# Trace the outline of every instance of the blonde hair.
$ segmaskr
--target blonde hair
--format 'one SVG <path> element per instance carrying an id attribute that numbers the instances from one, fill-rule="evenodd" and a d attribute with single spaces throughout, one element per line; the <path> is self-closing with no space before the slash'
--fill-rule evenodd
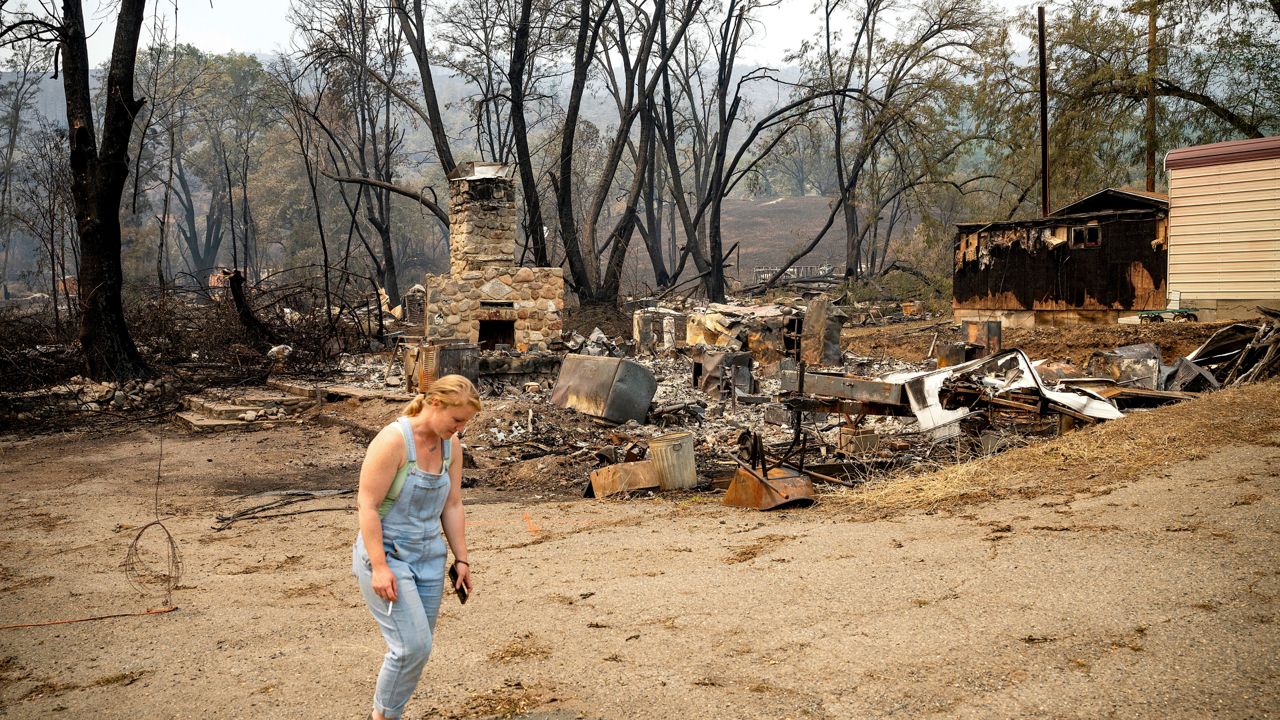
<path id="1" fill-rule="evenodd" d="M 452 374 L 439 378 L 430 384 L 425 393 L 420 393 L 403 408 L 402 415 L 407 416 L 416 416 L 433 400 L 446 407 L 469 406 L 478 412 L 483 407 L 478 393 L 472 382 L 463 375 Z"/>

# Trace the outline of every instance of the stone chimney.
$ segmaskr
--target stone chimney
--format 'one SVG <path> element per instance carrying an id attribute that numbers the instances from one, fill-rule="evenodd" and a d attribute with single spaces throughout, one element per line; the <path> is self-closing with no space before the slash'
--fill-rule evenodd
<path id="1" fill-rule="evenodd" d="M 564 282 L 562 269 L 517 267 L 515 257 L 517 215 L 512 177 L 515 167 L 493 163 L 463 163 L 450 174 L 450 238 L 451 262 L 449 275 L 427 275 L 425 279 L 424 335 L 430 342 L 473 342 L 485 350 L 506 346 L 519 351 L 545 350 L 549 341 L 559 338 L 562 327 L 560 314 L 563 309 Z"/>
<path id="2" fill-rule="evenodd" d="M 450 180 L 450 231 L 451 275 L 458 276 L 465 272 L 490 268 L 510 268 L 515 264 L 516 226 L 517 219 L 514 186 L 511 176 L 513 167 L 495 163 L 465 163 L 458 166 Z"/>

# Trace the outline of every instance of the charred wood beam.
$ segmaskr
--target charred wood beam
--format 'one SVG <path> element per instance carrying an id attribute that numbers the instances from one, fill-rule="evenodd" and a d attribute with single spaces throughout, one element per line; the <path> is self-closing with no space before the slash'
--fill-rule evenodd
<path id="1" fill-rule="evenodd" d="M 906 403 L 902 384 L 809 372 L 804 373 L 804 391 L 809 394 L 883 405 L 902 405 Z M 798 392 L 800 387 L 799 371 L 783 371 L 781 378 L 782 392 Z"/>

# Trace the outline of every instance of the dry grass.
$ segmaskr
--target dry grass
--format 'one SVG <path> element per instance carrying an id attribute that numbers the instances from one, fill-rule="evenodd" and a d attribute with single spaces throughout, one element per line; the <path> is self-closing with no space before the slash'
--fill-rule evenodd
<path id="1" fill-rule="evenodd" d="M 527 687 L 517 681 L 500 689 L 486 693 L 472 695 L 461 712 L 451 714 L 447 717 L 460 719 L 481 718 L 514 718 L 525 714 L 541 706 L 556 701 L 548 690 L 538 687 Z"/>
<path id="2" fill-rule="evenodd" d="M 826 507 L 867 519 L 881 518 L 914 511 L 953 511 L 962 507 L 1010 497 L 1031 497 L 1105 492 L 1108 488 L 1155 473 L 1177 462 L 1199 458 L 1220 447 L 1243 444 L 1276 444 L 1280 429 L 1280 381 L 1229 389 L 1146 413 L 1133 413 L 1121 420 L 1109 422 L 1039 444 L 920 475 L 903 474 L 857 489 L 836 491 L 823 497 Z"/>

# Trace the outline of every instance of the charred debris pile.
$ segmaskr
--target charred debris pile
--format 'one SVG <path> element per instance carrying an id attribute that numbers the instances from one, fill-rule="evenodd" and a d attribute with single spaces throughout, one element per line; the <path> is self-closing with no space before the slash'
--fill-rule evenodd
<path id="1" fill-rule="evenodd" d="M 475 377 L 487 397 L 487 409 L 465 438 L 472 464 L 479 468 L 501 468 L 503 477 L 527 477 L 534 483 L 557 472 L 562 489 L 579 488 L 589 497 L 688 489 L 722 490 L 725 504 L 764 509 L 811 504 L 816 484 L 853 486 L 900 469 L 960 462 L 1241 383 L 1280 375 L 1280 317 L 1270 312 L 1262 323 L 1223 327 L 1192 353 L 1166 365 L 1154 343 L 1095 351 L 1083 367 L 1030 357 L 1016 348 L 1002 348 L 1000 323 L 964 323 L 961 342 L 936 344 L 929 360 L 918 364 L 842 352 L 841 333 L 853 313 L 820 297 L 762 305 L 632 306 L 632 338 L 568 332 L 544 351 L 522 353 L 503 347 L 482 353 L 474 344 L 403 348 L 403 364 L 379 362 L 392 373 L 381 382 L 411 390 L 448 371 Z M 512 469 L 535 463 L 525 475 Z"/>
<path id="2" fill-rule="evenodd" d="M 722 490 L 725 503 L 764 509 L 812 503 L 816 485 L 855 486 L 891 472 L 961 462 L 1226 387 L 1280 375 L 1280 313 L 1261 309 L 1262 321 L 1223 326 L 1194 351 L 1167 364 L 1153 342 L 1103 349 L 1075 364 L 1030 356 L 1017 348 L 1003 348 L 1000 323 L 964 322 L 957 342 L 949 319 L 922 328 L 934 341 L 923 363 L 857 355 L 845 347 L 857 325 L 928 320 L 910 305 L 889 313 L 836 304 L 824 295 L 758 304 L 663 304 L 643 300 L 622 308 L 631 319 L 631 337 L 567 330 L 535 347 L 460 342 L 393 333 L 382 351 L 340 355 L 337 365 L 324 374 L 287 375 L 300 368 L 289 354 L 268 358 L 274 371 L 264 387 L 213 387 L 201 396 L 187 396 L 167 378 L 118 386 L 76 379 L 62 385 L 6 392 L 7 400 L 36 395 L 84 413 L 172 411 L 179 399 L 187 409 L 175 415 L 194 430 L 267 428 L 282 422 L 307 422 L 323 411 L 324 403 L 349 398 L 403 402 L 438 376 L 457 371 L 474 379 L 486 397 L 486 410 L 466 433 L 467 459 L 482 484 L 601 497 L 672 490 Z"/>

